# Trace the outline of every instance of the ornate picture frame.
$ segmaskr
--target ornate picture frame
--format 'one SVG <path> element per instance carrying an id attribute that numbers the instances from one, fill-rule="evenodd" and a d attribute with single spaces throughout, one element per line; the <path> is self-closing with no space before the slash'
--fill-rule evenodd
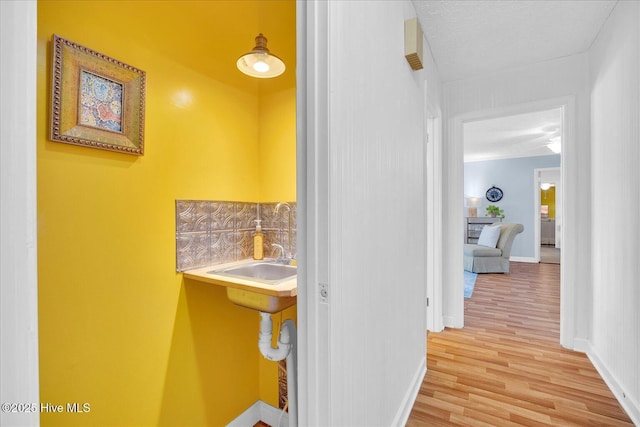
<path id="1" fill-rule="evenodd" d="M 53 43 L 51 141 L 66 143 L 136 155 L 144 155 L 145 82 L 146 72 L 54 34 Z"/>

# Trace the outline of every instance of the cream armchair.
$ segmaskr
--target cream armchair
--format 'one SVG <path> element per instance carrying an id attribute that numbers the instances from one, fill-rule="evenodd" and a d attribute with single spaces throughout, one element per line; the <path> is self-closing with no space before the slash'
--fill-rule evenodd
<path id="1" fill-rule="evenodd" d="M 508 274 L 510 271 L 510 264 L 509 260 L 511 248 L 516 235 L 522 232 L 524 228 L 522 224 L 504 223 L 496 223 L 501 226 L 499 237 L 495 248 L 473 244 L 464 244 L 464 269 L 471 272 L 478 273 L 504 273 Z"/>

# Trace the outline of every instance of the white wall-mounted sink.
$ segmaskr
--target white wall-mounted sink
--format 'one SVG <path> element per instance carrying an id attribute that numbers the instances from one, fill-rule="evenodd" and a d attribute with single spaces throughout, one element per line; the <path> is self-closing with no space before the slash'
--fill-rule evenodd
<path id="1" fill-rule="evenodd" d="M 266 259 L 261 261 L 250 259 L 240 261 L 190 270 L 184 272 L 184 277 L 191 279 L 226 287 L 228 299 L 238 305 L 260 311 L 270 313 L 279 312 L 295 304 L 297 300 L 297 270 L 296 266 L 278 264 L 273 260 Z"/>

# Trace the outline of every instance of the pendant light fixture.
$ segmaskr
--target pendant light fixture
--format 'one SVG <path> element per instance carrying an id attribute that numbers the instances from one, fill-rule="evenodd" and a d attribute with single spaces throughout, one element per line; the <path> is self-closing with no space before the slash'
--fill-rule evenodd
<path id="1" fill-rule="evenodd" d="M 272 78 L 281 75 L 285 70 L 285 64 L 281 59 L 271 53 L 267 47 L 267 39 L 261 32 L 255 39 L 256 46 L 249 52 L 241 56 L 237 61 L 237 66 L 240 71 L 247 75 L 258 78 Z"/>

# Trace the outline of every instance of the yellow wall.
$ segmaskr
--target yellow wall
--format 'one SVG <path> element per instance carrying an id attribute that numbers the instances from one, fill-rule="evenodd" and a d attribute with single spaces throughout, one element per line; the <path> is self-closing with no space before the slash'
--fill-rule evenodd
<path id="1" fill-rule="evenodd" d="M 548 190 L 541 190 L 540 197 L 541 205 L 548 205 L 549 210 L 548 214 L 548 218 L 556 218 L 555 212 L 556 208 L 555 186 L 551 186 Z"/>
<path id="2" fill-rule="evenodd" d="M 115 2 L 117 7 L 97 8 L 95 2 L 38 2 L 38 222 L 40 365 L 41 401 L 64 405 L 68 402 L 90 403 L 91 412 L 80 414 L 42 414 L 42 425 L 83 426 L 224 425 L 260 398 L 276 404 L 277 383 L 271 366 L 264 367 L 257 349 L 258 313 L 230 304 L 222 288 L 185 280 L 175 270 L 175 199 L 259 200 L 264 197 L 295 200 L 295 186 L 274 190 L 262 184 L 261 125 L 264 121 L 258 91 L 243 91 L 179 64 L 153 45 L 152 37 L 144 37 L 144 26 L 154 26 L 153 8 L 146 2 Z M 50 40 L 54 33 L 147 71 L 145 145 L 145 156 L 133 156 L 48 141 L 50 93 Z M 289 108 L 278 119 L 289 132 L 296 114 Z M 175 101 L 178 93 L 191 95 L 189 104 L 178 106 Z M 295 177 L 295 166 L 288 165 L 286 175 Z M 296 136 L 286 136 L 290 148 Z M 281 159 L 292 159 L 291 153 L 284 153 Z M 274 143 L 273 149 L 287 149 Z M 130 27 L 139 31 L 132 37 Z"/>
<path id="3" fill-rule="evenodd" d="M 274 92 L 262 91 L 260 96 L 259 121 L 260 145 L 260 163 L 261 201 L 267 202 L 288 201 L 296 201 L 296 137 L 295 120 L 283 120 L 283 118 L 295 118 L 295 88 Z M 273 382 L 273 378 L 278 378 L 278 365 L 261 357 L 260 362 L 260 399 L 278 408 L 278 384 Z M 295 306 L 286 310 L 281 314 L 272 315 L 274 327 L 274 347 L 277 335 L 284 320 L 289 319 L 297 320 Z"/>
<path id="4" fill-rule="evenodd" d="M 295 87 L 291 89 L 271 94 L 262 94 L 260 98 L 260 157 L 261 167 L 261 200 L 266 202 L 289 201 L 296 201 L 296 137 L 295 120 L 282 121 L 282 117 L 295 117 L 296 110 Z"/>
<path id="5" fill-rule="evenodd" d="M 260 162 L 261 201 L 267 202 L 288 201 L 296 201 L 296 125 L 295 120 L 283 120 L 283 118 L 295 118 L 296 110 L 295 87 L 275 92 L 261 90 L 259 114 Z M 273 378 L 278 376 L 278 365 L 261 357 L 260 362 L 260 399 L 278 408 L 278 384 L 273 382 Z M 274 344 L 282 322 L 287 319 L 297 319 L 295 306 L 286 310 L 281 314 L 272 315 L 274 327 Z M 292 66 L 287 72 L 295 72 Z"/>

